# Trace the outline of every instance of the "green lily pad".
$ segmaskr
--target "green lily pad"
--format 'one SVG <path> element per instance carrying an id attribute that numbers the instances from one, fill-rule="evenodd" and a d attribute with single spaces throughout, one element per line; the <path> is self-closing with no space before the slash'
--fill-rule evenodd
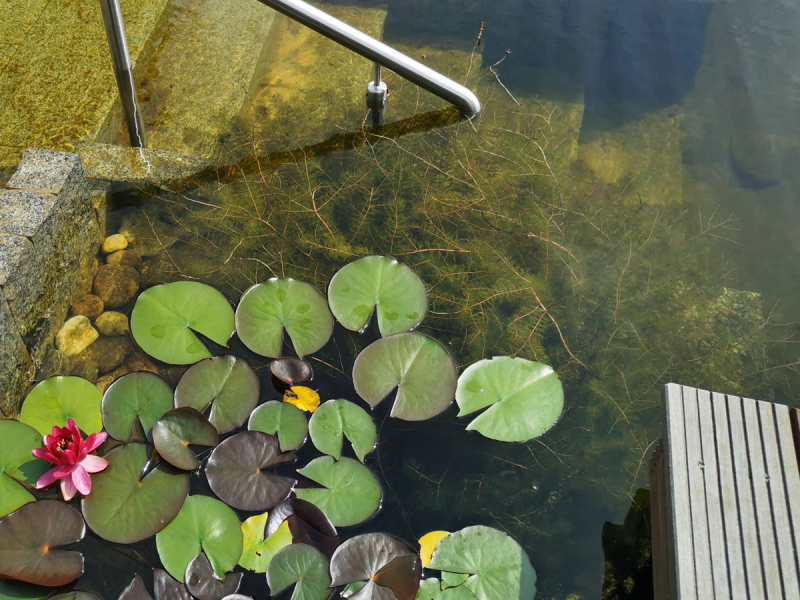
<path id="1" fill-rule="evenodd" d="M 236 312 L 236 330 L 242 342 L 252 351 L 261 355 L 276 358 L 281 356 L 284 328 L 290 337 L 295 351 L 299 357 L 315 352 L 326 344 L 333 332 L 333 318 L 324 297 L 311 285 L 288 278 L 269 280 L 250 288 L 241 299 Z"/>
<path id="2" fill-rule="evenodd" d="M 444 583 L 435 578 L 429 578 L 420 582 L 420 586 L 417 594 L 415 600 L 475 600 L 475 596 L 469 589 L 462 585 L 458 587 L 450 588 L 443 588 Z"/>
<path id="3" fill-rule="evenodd" d="M 70 416 L 74 419 L 80 430 L 87 434 L 98 433 L 103 429 L 101 408 L 102 394 L 92 383 L 81 377 L 52 377 L 36 385 L 27 396 L 22 406 L 19 421 L 29 425 L 44 435 L 49 435 L 54 426 L 63 427 Z"/>
<path id="4" fill-rule="evenodd" d="M 536 592 L 536 574 L 527 555 L 517 542 L 503 532 L 484 526 L 471 526 L 449 535 L 438 544 L 433 554 L 429 568 L 456 573 L 466 573 L 471 575 L 463 585 L 468 589 L 480 600 L 533 600 Z"/>
<path id="5" fill-rule="evenodd" d="M 554 425 L 562 414 L 564 403 L 563 387 L 552 367 L 520 358 L 496 357 L 490 360 L 482 360 L 468 367 L 459 378 L 456 399 L 460 408 L 459 416 L 467 415 L 491 405 L 491 407 L 476 418 L 467 426 L 467 430 L 475 430 L 487 437 L 501 441 L 525 441 L 540 436 Z"/>
<path id="6" fill-rule="evenodd" d="M 157 451 L 162 458 L 177 468 L 191 471 L 196 469 L 201 465 L 194 451 L 188 446 L 195 445 L 211 447 L 217 445 L 218 436 L 217 431 L 204 415 L 192 407 L 183 407 L 166 412 L 154 425 L 152 431 L 153 442 Z"/>
<path id="7" fill-rule="evenodd" d="M 441 574 L 441 587 L 443 590 L 449 588 L 460 586 L 469 578 L 469 575 L 465 573 L 452 573 L 443 571 Z"/>
<path id="8" fill-rule="evenodd" d="M 258 377 L 244 360 L 233 356 L 228 355 L 220 357 L 207 359 L 193 366 L 183 375 L 176 388 L 174 398 L 176 408 L 188 406 L 203 412 L 210 405 L 209 420 L 221 435 L 242 425 L 256 406 L 259 398 L 260 383 Z"/>
<path id="9" fill-rule="evenodd" d="M 281 451 L 285 452 L 297 449 L 302 446 L 305 441 L 308 431 L 308 421 L 303 411 L 290 403 L 278 401 L 268 401 L 255 409 L 250 416 L 247 429 L 263 432 L 272 435 L 277 435 L 280 445 Z"/>
<path id="10" fill-rule="evenodd" d="M 154 423 L 173 407 L 173 391 L 166 381 L 151 372 L 138 372 L 125 375 L 110 385 L 103 396 L 102 405 L 103 423 L 106 431 L 111 437 L 123 442 L 131 441 L 140 424 L 147 440 L 152 440 L 152 428 Z"/>
<path id="11" fill-rule="evenodd" d="M 195 495 L 189 497 L 177 517 L 155 537 L 159 556 L 165 569 L 178 581 L 184 582 L 187 565 L 202 551 L 206 554 L 217 576 L 221 578 L 237 565 L 243 549 L 243 537 L 239 520 L 235 512 L 222 502 L 209 496 Z"/>
<path id="12" fill-rule="evenodd" d="M 27 583 L 8 579 L 0 580 L 0 600 L 43 600 L 49 596 L 52 592 L 52 588 Z"/>
<path id="13" fill-rule="evenodd" d="M 374 449 L 377 437 L 374 423 L 370 415 L 356 404 L 343 399 L 326 401 L 313 413 L 309 423 L 309 430 L 313 444 L 320 451 L 337 459 L 341 457 L 343 439 L 344 435 L 349 439 L 358 458 L 363 463 L 366 455 Z"/>
<path id="14" fill-rule="evenodd" d="M 321 488 L 297 488 L 294 493 L 300 498 L 316 505 L 324 512 L 335 526 L 348 526 L 360 523 L 369 518 L 379 508 L 382 495 L 380 485 L 373 473 L 358 461 L 345 457 L 336 462 L 332 456 L 323 456 L 313 460 L 302 469 L 298 469 L 298 473 L 325 487 Z"/>
<path id="15" fill-rule="evenodd" d="M 270 590 L 270 595 L 274 596 L 286 589 L 293 584 L 297 583 L 290 600 L 325 600 L 329 597 L 331 580 L 328 570 L 329 563 L 326 557 L 313 547 L 302 544 L 293 544 L 282 549 L 275 555 L 269 565 L 267 572 L 267 580 Z"/>
<path id="16" fill-rule="evenodd" d="M 379 256 L 368 256 L 345 266 L 332 278 L 329 288 L 329 303 L 334 316 L 346 328 L 358 332 L 366 326 L 373 310 L 376 306 L 380 333 L 385 336 L 412 330 L 421 323 L 427 310 L 427 295 L 424 283 L 409 267 L 399 263 L 391 257 Z"/>
<path id="17" fill-rule="evenodd" d="M 181 281 L 151 287 L 140 294 L 131 315 L 131 331 L 135 340 L 146 353 L 157 359 L 170 364 L 192 364 L 212 356 L 194 332 L 198 333 L 225 347 L 234 330 L 234 312 L 226 298 L 214 288 L 198 282 Z"/>
<path id="18" fill-rule="evenodd" d="M 34 457 L 31 452 L 35 448 L 40 448 L 42 443 L 42 435 L 33 428 L 17 421 L 9 420 L 0 420 L 0 518 L 35 500 L 34 496 L 21 484 L 35 485 L 39 477 L 47 471 L 51 465 Z"/>
<path id="19" fill-rule="evenodd" d="M 439 343 L 428 337 L 417 333 L 403 333 L 383 338 L 368 346 L 356 359 L 353 369 L 353 382 L 358 395 L 374 408 L 396 388 L 396 398 L 390 416 L 412 421 L 428 419 L 444 411 L 452 402 L 457 387 L 457 368 L 449 354 Z"/>
<path id="20" fill-rule="evenodd" d="M 179 513 L 188 493 L 189 481 L 187 475 L 175 473 L 162 464 L 146 473 L 149 455 L 146 445 L 133 443 L 115 448 L 104 456 L 110 463 L 107 469 L 92 476 L 92 492 L 82 500 L 82 510 L 86 522 L 93 531 L 102 538 L 115 543 L 130 544 L 149 538 L 165 527 Z"/>
<path id="21" fill-rule="evenodd" d="M 59 549 L 59 547 L 80 541 L 85 536 L 85 525 L 79 511 L 62 501 L 42 500 L 24 506 L 0 521 L 0 578 L 9 578 L 32 584 L 56 587 L 75 581 L 84 571 L 84 558 L 80 552 Z"/>
<path id="22" fill-rule="evenodd" d="M 238 564 L 244 568 L 257 573 L 266 573 L 269 564 L 273 557 L 278 551 L 293 543 L 292 535 L 288 522 L 284 521 L 275 533 L 265 539 L 265 530 L 269 514 L 265 513 L 248 518 L 243 522 L 241 527 L 243 535 L 243 551 Z"/>

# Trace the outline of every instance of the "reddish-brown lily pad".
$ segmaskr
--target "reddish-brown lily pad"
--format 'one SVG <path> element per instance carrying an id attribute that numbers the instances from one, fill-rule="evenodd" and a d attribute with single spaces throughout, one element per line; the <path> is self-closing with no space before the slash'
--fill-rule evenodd
<path id="1" fill-rule="evenodd" d="M 53 587 L 61 586 L 75 580 L 83 573 L 84 561 L 82 554 L 75 551 L 58 550 L 59 547 L 80 541 L 85 535 L 85 523 L 79 511 L 60 501 L 42 500 L 24 506 L 0 521 L 0 577 Z"/>
<path id="2" fill-rule="evenodd" d="M 267 471 L 271 467 L 294 460 L 294 456 L 289 453 L 282 454 L 276 437 L 257 431 L 247 431 L 233 435 L 219 444 L 212 453 L 205 470 L 208 481 L 213 492 L 228 505 L 241 510 L 265 512 L 280 503 L 289 495 L 296 481 Z"/>
<path id="3" fill-rule="evenodd" d="M 301 383 L 310 381 L 313 377 L 313 370 L 310 364 L 300 358 L 292 357 L 282 357 L 273 361 L 270 365 L 270 371 L 273 376 L 282 382 L 290 386 Z"/>
<path id="4" fill-rule="evenodd" d="M 142 579 L 137 573 L 132 580 L 122 592 L 118 598 L 118 600 L 153 600 L 152 596 L 148 592 Z"/>
<path id="5" fill-rule="evenodd" d="M 315 547 L 330 559 L 339 544 L 339 537 L 335 527 L 325 513 L 315 505 L 310 502 L 292 496 L 271 510 L 268 517 L 265 528 L 265 538 L 276 533 L 283 522 L 287 522 L 294 543 L 303 543 Z"/>
<path id="6" fill-rule="evenodd" d="M 221 579 L 216 576 L 209 560 L 206 555 L 201 553 L 191 561 L 187 567 L 185 577 L 186 589 L 198 600 L 221 600 L 225 597 L 237 592 L 243 577 L 243 573 L 228 573 Z"/>
<path id="7" fill-rule="evenodd" d="M 216 446 L 218 439 L 217 430 L 202 413 L 192 407 L 182 407 L 165 413 L 153 426 L 152 431 L 153 442 L 157 451 L 162 458 L 177 468 L 191 471 L 196 469 L 200 466 L 200 462 L 190 445 L 208 446 Z"/>
<path id="8" fill-rule="evenodd" d="M 192 600 L 192 596 L 189 594 L 184 585 L 173 578 L 164 569 L 154 569 L 154 584 L 155 600 Z"/>

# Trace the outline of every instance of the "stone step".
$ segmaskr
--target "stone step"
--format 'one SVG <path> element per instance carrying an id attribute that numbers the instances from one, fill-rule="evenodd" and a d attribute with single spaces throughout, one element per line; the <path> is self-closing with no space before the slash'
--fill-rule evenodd
<path id="1" fill-rule="evenodd" d="M 218 156 L 237 117 L 248 102 L 248 94 L 257 69 L 270 40 L 277 13 L 255 0 L 183 0 L 178 7 L 152 61 L 140 79 L 142 108 L 151 149 L 169 151 L 184 155 L 212 158 Z"/>
<path id="2" fill-rule="evenodd" d="M 120 119 L 110 119 L 119 100 L 99 3 L 95 0 L 76 0 L 53 2 L 46 0 L 0 0 L 0 101 L 0 169 L 12 168 L 18 164 L 26 147 L 34 147 L 71 151 L 79 141 L 102 139 L 105 131 L 119 130 Z M 171 0 L 121 0 L 129 48 L 134 65 L 146 63 L 149 57 L 150 39 L 159 36 L 171 13 Z"/>

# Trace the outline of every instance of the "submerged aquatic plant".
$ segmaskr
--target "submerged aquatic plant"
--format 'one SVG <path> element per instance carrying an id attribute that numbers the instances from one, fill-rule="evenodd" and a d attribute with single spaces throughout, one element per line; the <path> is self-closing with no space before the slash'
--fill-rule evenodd
<path id="1" fill-rule="evenodd" d="M 61 491 L 65 500 L 70 501 L 78 492 L 85 496 L 91 492 L 92 486 L 90 475 L 105 470 L 108 466 L 108 461 L 92 453 L 106 440 L 107 433 L 93 433 L 84 440 L 74 420 L 70 417 L 63 428 L 54 426 L 51 435 L 44 436 L 44 448 L 34 448 L 31 453 L 39 459 L 50 462 L 56 466 L 45 473 L 36 483 L 36 489 L 44 489 L 56 481 L 60 481 Z"/>

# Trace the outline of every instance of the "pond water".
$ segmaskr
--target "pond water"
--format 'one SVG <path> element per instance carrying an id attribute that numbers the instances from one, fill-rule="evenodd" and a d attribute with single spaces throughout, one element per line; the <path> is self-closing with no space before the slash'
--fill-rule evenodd
<path id="1" fill-rule="evenodd" d="M 252 283 L 280 275 L 307 281 L 323 291 L 337 269 L 363 255 L 392 255 L 418 272 L 429 288 L 430 314 L 419 330 L 443 342 L 461 369 L 481 358 L 508 354 L 552 364 L 565 384 L 566 409 L 560 422 L 542 437 L 523 444 L 500 443 L 466 431 L 454 408 L 429 421 L 411 423 L 389 418 L 386 404 L 374 410 L 380 445 L 366 462 L 384 484 L 384 506 L 373 519 L 342 534 L 384 530 L 412 542 L 429 531 L 484 524 L 506 531 L 526 549 L 539 577 L 537 599 L 651 598 L 646 526 L 624 544 L 603 539 L 604 522 L 622 523 L 639 488 L 647 487 L 650 457 L 661 434 L 660 388 L 670 381 L 797 406 L 798 241 L 800 129 L 799 6 L 787 0 L 714 2 L 629 0 L 393 0 L 388 6 L 368 2 L 325 5 L 346 15 L 385 13 L 382 39 L 476 90 L 485 107 L 480 121 L 456 123 L 440 101 L 388 73 L 391 94 L 385 130 L 366 135 L 362 93 L 370 66 L 285 23 L 245 110 L 207 152 L 215 166 L 180 183 L 138 190 L 119 188 L 114 195 L 108 230 L 132 230 L 150 246 L 142 268 L 144 285 L 191 279 L 214 285 L 234 303 Z M 350 379 L 354 358 L 378 334 L 374 324 L 362 335 L 337 327 L 332 341 L 312 358 L 321 397 L 357 400 Z M 154 544 L 122 549 L 114 558 L 87 539 L 87 582 L 107 599 L 116 597 L 133 573 L 157 562 Z M 158 128 L 156 99 L 144 102 L 151 128 Z M 233 344 L 261 373 L 267 364 Z M 278 392 L 265 385 L 261 400 L 279 399 Z"/>

